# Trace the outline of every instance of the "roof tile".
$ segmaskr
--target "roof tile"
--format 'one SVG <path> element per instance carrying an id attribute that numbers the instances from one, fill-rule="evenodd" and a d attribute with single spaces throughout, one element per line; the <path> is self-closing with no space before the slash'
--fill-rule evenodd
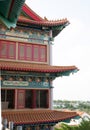
<path id="1" fill-rule="evenodd" d="M 15 125 L 16 123 L 16 125 L 19 124 L 30 124 L 45 123 L 56 122 L 60 121 L 64 121 L 64 120 L 72 118 L 77 116 L 79 115 L 75 112 L 67 112 L 52 110 L 47 110 L 45 109 L 41 110 L 37 109 L 39 110 L 33 110 L 30 109 L 26 110 L 6 110 L 4 111 L 3 109 L 2 113 L 2 117 L 5 118 L 7 118 L 8 121 L 13 121 Z"/>
<path id="2" fill-rule="evenodd" d="M 45 64 L 40 64 L 30 63 L 26 63 L 14 62 L 4 61 L 0 61 L 0 69 L 3 70 L 3 69 L 6 70 L 20 70 L 27 71 L 42 72 L 51 73 L 66 72 L 71 71 L 78 70 L 78 68 L 74 66 L 53 66 Z"/>
<path id="3" fill-rule="evenodd" d="M 38 21 L 32 20 L 23 16 L 19 16 L 19 17 L 18 21 L 21 22 L 27 23 L 35 25 L 44 26 L 50 26 L 50 27 L 54 26 L 58 26 L 66 24 L 69 24 L 69 22 L 66 18 L 61 20 L 57 20 L 53 21 L 55 20 L 50 20 Z"/>

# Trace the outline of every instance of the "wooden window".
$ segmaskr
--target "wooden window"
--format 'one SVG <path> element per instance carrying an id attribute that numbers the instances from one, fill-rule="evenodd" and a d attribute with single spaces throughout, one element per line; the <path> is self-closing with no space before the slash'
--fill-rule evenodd
<path id="1" fill-rule="evenodd" d="M 19 59 L 23 59 L 24 61 L 25 57 L 25 44 L 19 44 L 18 54 L 19 58 Z"/>
<path id="2" fill-rule="evenodd" d="M 1 49 L 0 54 L 0 58 L 11 59 L 15 59 L 16 57 L 16 44 L 14 42 L 6 41 L 0 41 Z"/>
<path id="3" fill-rule="evenodd" d="M 47 49 L 46 51 L 47 46 L 43 45 L 39 45 L 24 43 L 19 43 L 18 46 L 18 59 L 21 60 L 31 61 L 42 62 L 46 62 L 47 56 Z"/>
<path id="4" fill-rule="evenodd" d="M 27 60 L 31 61 L 32 59 L 32 45 L 26 45 L 26 60 Z"/>
<path id="5" fill-rule="evenodd" d="M 14 43 L 10 42 L 9 44 L 8 51 L 8 58 L 13 59 L 15 58 L 16 54 L 16 45 Z"/>
<path id="6" fill-rule="evenodd" d="M 0 41 L 1 43 L 0 42 L 1 46 L 0 57 L 3 58 L 7 58 L 7 43 L 3 41 Z"/>
<path id="7" fill-rule="evenodd" d="M 32 45 L 26 44 L 24 44 L 20 43 L 19 46 L 18 52 L 18 56 L 19 60 L 26 60 L 31 61 L 32 59 Z"/>
<path id="8" fill-rule="evenodd" d="M 35 61 L 39 61 L 39 46 L 38 45 L 34 45 L 33 48 L 33 60 Z"/>
<path id="9" fill-rule="evenodd" d="M 45 63 L 47 55 L 46 49 L 46 46 L 40 46 L 40 61 L 44 61 Z"/>

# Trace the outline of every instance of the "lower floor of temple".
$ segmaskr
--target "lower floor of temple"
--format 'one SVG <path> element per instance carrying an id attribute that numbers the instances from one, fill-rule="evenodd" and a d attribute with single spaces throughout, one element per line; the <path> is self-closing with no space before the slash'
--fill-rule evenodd
<path id="1" fill-rule="evenodd" d="M 1 95 L 2 109 L 12 109 L 19 108 L 17 109 L 26 108 L 48 108 L 49 106 L 49 91 L 48 89 L 44 90 L 40 89 L 1 89 Z"/>

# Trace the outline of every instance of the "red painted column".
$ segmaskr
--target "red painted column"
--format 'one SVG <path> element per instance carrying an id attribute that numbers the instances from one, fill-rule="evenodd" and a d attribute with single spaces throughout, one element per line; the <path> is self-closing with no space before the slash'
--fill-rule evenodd
<path id="1" fill-rule="evenodd" d="M 17 108 L 17 89 L 15 89 L 15 99 L 14 104 L 15 102 L 14 107 L 16 110 Z"/>
<path id="2" fill-rule="evenodd" d="M 36 108 L 36 90 L 32 90 L 33 95 L 32 98 L 32 108 Z"/>

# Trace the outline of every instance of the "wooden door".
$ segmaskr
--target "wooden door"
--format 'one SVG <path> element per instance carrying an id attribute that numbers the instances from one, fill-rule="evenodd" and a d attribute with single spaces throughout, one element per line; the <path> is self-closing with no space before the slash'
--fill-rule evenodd
<path id="1" fill-rule="evenodd" d="M 17 95 L 18 93 L 17 97 L 17 101 L 18 109 L 26 108 L 25 107 L 25 90 L 18 90 L 18 91 Z"/>

